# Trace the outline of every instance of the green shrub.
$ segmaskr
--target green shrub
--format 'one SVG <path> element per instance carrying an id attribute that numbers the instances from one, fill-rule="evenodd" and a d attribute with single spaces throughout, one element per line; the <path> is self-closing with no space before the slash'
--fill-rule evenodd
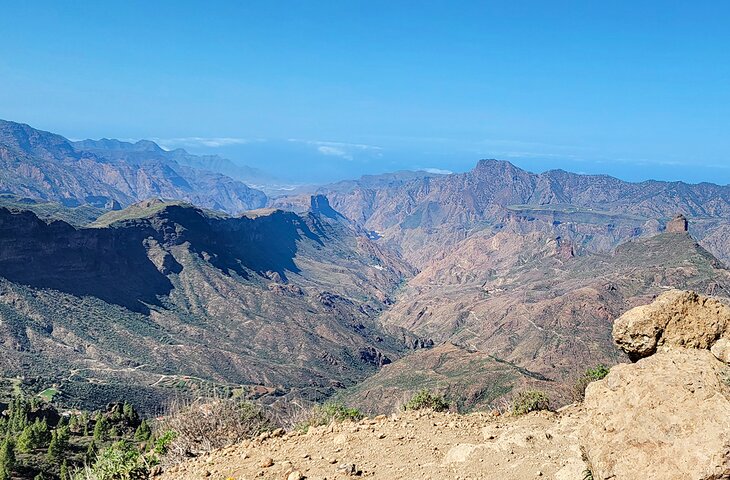
<path id="1" fill-rule="evenodd" d="M 172 442 L 176 437 L 176 433 L 172 431 L 168 430 L 155 440 L 153 449 L 156 455 L 162 456 L 166 455 Z"/>
<path id="2" fill-rule="evenodd" d="M 427 389 L 422 389 L 413 396 L 404 406 L 404 410 L 412 410 L 431 409 L 437 412 L 445 411 L 449 409 L 450 405 L 442 396 L 434 393 Z"/>
<path id="3" fill-rule="evenodd" d="M 601 364 L 593 368 L 587 369 L 581 377 L 576 382 L 573 388 L 573 397 L 575 401 L 582 401 L 585 397 L 585 392 L 588 385 L 592 382 L 601 380 L 607 376 L 610 370 L 607 366 Z"/>
<path id="4" fill-rule="evenodd" d="M 137 448 L 127 441 L 119 441 L 102 451 L 97 457 L 96 462 L 76 477 L 91 480 L 142 480 L 149 478 L 149 471 L 143 457 Z"/>
<path id="5" fill-rule="evenodd" d="M 515 415 L 523 415 L 533 411 L 549 410 L 550 406 L 550 401 L 548 396 L 543 392 L 535 390 L 528 391 L 520 392 L 514 399 L 512 403 L 512 413 Z"/>
<path id="6" fill-rule="evenodd" d="M 309 427 L 327 425 L 334 422 L 353 421 L 357 421 L 365 417 L 358 409 L 348 407 L 343 404 L 334 402 L 329 402 L 324 404 L 315 406 L 307 412 L 304 419 L 296 424 L 295 429 L 302 431 L 307 431 Z"/>

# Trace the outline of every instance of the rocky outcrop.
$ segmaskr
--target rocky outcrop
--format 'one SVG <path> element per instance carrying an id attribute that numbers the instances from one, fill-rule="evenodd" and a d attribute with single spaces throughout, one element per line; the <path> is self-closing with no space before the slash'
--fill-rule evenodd
<path id="1" fill-rule="evenodd" d="M 677 214 L 671 221 L 667 223 L 666 231 L 670 233 L 683 233 L 688 231 L 688 222 L 685 216 L 681 214 Z"/>
<path id="2" fill-rule="evenodd" d="M 652 355 L 661 346 L 703 349 L 709 349 L 723 336 L 727 336 L 730 329 L 730 308 L 716 299 L 700 295 L 689 291 L 671 290 L 661 295 L 651 304 L 635 308 L 625 313 L 614 322 L 613 333 L 615 342 L 634 360 Z"/>
<path id="3" fill-rule="evenodd" d="M 730 310 L 717 300 L 701 296 L 693 292 L 671 291 L 660 296 L 653 304 L 635 308 L 617 319 L 614 325 L 614 339 L 631 357 L 640 358 L 636 363 L 615 366 L 604 380 L 590 384 L 586 390 L 585 407 L 585 422 L 580 430 L 594 479 L 730 479 L 730 367 L 719 360 L 707 349 L 712 348 L 727 355 L 727 342 L 724 337 L 730 316 Z"/>

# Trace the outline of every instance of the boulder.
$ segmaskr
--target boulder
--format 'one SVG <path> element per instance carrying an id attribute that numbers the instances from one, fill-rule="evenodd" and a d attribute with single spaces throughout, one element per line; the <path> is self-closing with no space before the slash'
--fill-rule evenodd
<path id="1" fill-rule="evenodd" d="M 634 308 L 624 314 L 615 321 L 613 327 L 613 337 L 618 346 L 634 361 L 651 355 L 661 346 L 703 349 L 710 349 L 720 337 L 730 338 L 728 331 L 730 327 L 730 308 L 714 298 L 706 297 L 690 291 L 671 290 L 662 294 L 651 304 Z"/>
<path id="2" fill-rule="evenodd" d="M 634 364 L 622 364 L 615 366 L 604 380 L 588 385 L 584 406 L 587 423 L 582 426 L 581 436 L 594 479 L 665 479 L 730 479 L 730 367 L 719 361 L 708 350 L 670 349 L 641 360 Z"/>
<path id="3" fill-rule="evenodd" d="M 696 479 L 701 480 L 730 479 L 730 366 L 726 363 L 730 358 L 730 342 L 727 335 L 730 322 L 730 309 L 719 301 L 690 292 L 676 291 L 665 292 L 652 304 L 632 309 L 614 322 L 613 334 L 616 342 L 636 363 L 615 365 L 603 380 L 591 383 L 586 389 L 584 405 L 584 422 L 580 428 L 580 435 L 594 479 Z"/>

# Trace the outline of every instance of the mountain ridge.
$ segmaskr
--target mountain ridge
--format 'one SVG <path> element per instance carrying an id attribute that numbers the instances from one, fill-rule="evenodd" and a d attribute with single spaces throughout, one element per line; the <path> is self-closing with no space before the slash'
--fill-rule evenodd
<path id="1" fill-rule="evenodd" d="M 265 194 L 229 177 L 179 163 L 175 158 L 194 157 L 179 151 L 167 152 L 152 142 L 144 141 L 133 144 L 112 140 L 72 142 L 59 135 L 34 129 L 28 125 L 0 120 L 0 193 L 57 201 L 69 206 L 87 204 L 102 207 L 114 201 L 124 206 L 152 197 L 187 200 L 202 206 L 235 213 L 264 206 L 266 202 Z M 112 148 L 95 148 L 101 145 Z"/>

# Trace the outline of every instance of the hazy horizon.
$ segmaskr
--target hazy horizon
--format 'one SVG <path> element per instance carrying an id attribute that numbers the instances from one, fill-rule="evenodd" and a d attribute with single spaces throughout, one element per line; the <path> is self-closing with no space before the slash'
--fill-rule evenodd
<path id="1" fill-rule="evenodd" d="M 0 50 L 0 116 L 72 138 L 152 139 L 169 148 L 182 147 L 192 153 L 219 155 L 293 182 L 321 183 L 398 170 L 430 169 L 458 172 L 471 169 L 479 158 L 498 158 L 535 172 L 559 168 L 577 173 L 604 174 L 631 181 L 660 180 L 730 184 L 730 98 L 729 5 L 712 2 L 685 4 L 618 2 L 608 4 L 468 2 L 455 6 L 443 3 L 323 2 L 317 4 L 220 2 L 214 9 L 200 2 L 80 2 L 70 5 L 44 1 L 6 5 L 0 25 L 6 34 Z"/>

